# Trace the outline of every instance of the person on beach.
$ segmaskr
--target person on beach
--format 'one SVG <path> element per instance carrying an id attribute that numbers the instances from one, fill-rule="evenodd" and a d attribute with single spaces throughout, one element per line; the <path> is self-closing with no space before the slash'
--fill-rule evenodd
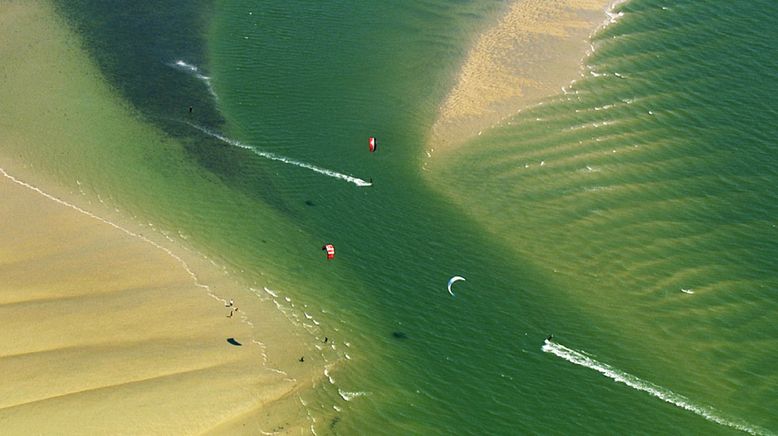
<path id="1" fill-rule="evenodd" d="M 230 299 L 228 303 L 224 305 L 226 306 L 224 307 L 232 307 L 234 306 L 234 302 L 233 299 Z"/>
<path id="2" fill-rule="evenodd" d="M 304 362 L 304 356 L 301 356 L 299 360 L 299 362 Z"/>
<path id="3" fill-rule="evenodd" d="M 326 343 L 328 342 L 328 336 L 327 338 L 325 335 L 324 340 L 323 342 Z"/>
<path id="4" fill-rule="evenodd" d="M 237 307 L 232 307 L 230 313 L 227 317 L 232 318 L 234 313 L 235 313 L 239 310 L 238 309 Z"/>

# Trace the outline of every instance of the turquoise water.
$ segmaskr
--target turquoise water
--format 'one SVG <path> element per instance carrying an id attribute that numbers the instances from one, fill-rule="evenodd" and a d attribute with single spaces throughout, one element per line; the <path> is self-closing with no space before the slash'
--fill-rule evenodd
<path id="1" fill-rule="evenodd" d="M 727 2 L 681 3 L 633 0 L 619 7 L 622 17 L 596 35 L 584 79 L 480 136 L 461 150 L 429 161 L 429 174 L 420 169 L 428 131 L 473 37 L 492 23 L 506 3 L 424 1 L 327 3 L 240 0 L 195 3 L 155 2 L 152 9 L 132 13 L 85 1 L 61 6 L 112 83 L 145 119 L 182 141 L 183 150 L 139 148 L 149 171 L 165 175 L 174 166 L 180 170 L 140 189 L 122 175 L 122 163 L 102 154 L 96 171 L 114 172 L 100 188 L 154 221 L 181 230 L 261 289 L 264 285 L 297 302 L 298 322 L 309 326 L 312 344 L 326 334 L 339 347 L 324 354 L 334 384 L 324 379 L 304 398 L 318 434 L 717 433 L 778 431 L 776 296 L 778 246 L 775 145 L 777 117 L 769 99 L 778 89 L 774 3 L 761 0 L 739 8 Z M 337 261 L 323 262 L 322 243 L 336 244 Z M 444 284 L 454 273 L 466 277 L 449 296 Z M 360 187 L 336 174 L 374 181 L 374 187 Z M 379 137 L 379 152 L 367 153 L 368 136 Z M 230 139 L 223 142 L 193 125 Z M 543 343 L 554 332 L 559 345 Z"/>

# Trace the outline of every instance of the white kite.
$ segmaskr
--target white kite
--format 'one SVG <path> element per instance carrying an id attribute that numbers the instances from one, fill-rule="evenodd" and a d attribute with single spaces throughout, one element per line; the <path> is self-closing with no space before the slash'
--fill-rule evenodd
<path id="1" fill-rule="evenodd" d="M 455 296 L 453 292 L 452 291 L 452 284 L 458 281 L 463 281 L 467 280 L 463 277 L 459 276 L 453 276 L 448 282 L 447 289 L 448 287 L 448 292 L 453 296 Z"/>

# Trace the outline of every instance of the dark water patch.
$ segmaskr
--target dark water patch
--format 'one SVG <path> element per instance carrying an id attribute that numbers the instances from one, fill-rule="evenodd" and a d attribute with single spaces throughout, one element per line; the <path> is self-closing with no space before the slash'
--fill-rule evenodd
<path id="1" fill-rule="evenodd" d="M 213 98 L 204 81 L 175 67 L 175 62 L 181 60 L 201 68 L 207 65 L 204 35 L 208 25 L 208 18 L 213 12 L 213 0 L 196 0 L 183 3 L 171 0 L 134 2 L 118 4 L 96 0 L 54 0 L 58 11 L 78 33 L 89 52 L 96 61 L 107 79 L 121 94 L 144 114 L 153 117 L 171 118 L 187 116 L 197 122 L 217 127 L 223 123 L 223 119 L 216 109 Z M 193 107 L 192 114 L 187 110 Z"/>
<path id="2" fill-rule="evenodd" d="M 69 1 L 55 0 L 57 11 L 78 34 L 91 57 L 95 60 L 109 84 L 136 109 L 142 119 L 159 127 L 180 142 L 191 159 L 226 183 L 250 197 L 268 202 L 283 212 L 290 212 L 276 191 L 268 171 L 249 152 L 231 147 L 191 127 L 189 123 L 220 130 L 225 120 L 216 107 L 216 98 L 210 81 L 205 36 L 214 8 L 214 0 L 197 0 L 189 2 L 165 1 L 144 1 L 118 4 L 96 0 L 79 0 Z"/>

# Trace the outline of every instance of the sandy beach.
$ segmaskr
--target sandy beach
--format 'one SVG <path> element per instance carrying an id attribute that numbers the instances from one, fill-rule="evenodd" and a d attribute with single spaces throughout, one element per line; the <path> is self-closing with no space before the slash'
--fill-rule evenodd
<path id="1" fill-rule="evenodd" d="M 231 318 L 223 298 L 215 294 L 213 289 L 231 289 L 240 303 L 250 299 L 237 284 L 199 265 L 197 279 L 181 259 L 152 242 L 43 194 L 3 170 L 0 185 L 2 231 L 0 237 L 0 317 L 4 323 L 0 335 L 0 425 L 7 434 L 49 433 L 198 433 L 221 427 L 249 426 L 258 430 L 301 425 L 297 398 L 292 394 L 309 385 L 312 374 L 320 372 L 313 357 L 306 367 L 295 360 L 305 346 L 286 331 L 294 328 L 268 304 L 251 302 Z M 262 314 L 262 323 L 253 323 L 243 313 Z M 275 412 L 270 418 L 263 413 L 271 406 Z M 268 343 L 261 343 L 262 337 L 272 337 Z M 241 347 L 228 342 L 232 337 Z M 204 285 L 202 277 L 214 285 Z"/>
<path id="2" fill-rule="evenodd" d="M 311 337 L 280 314 L 270 300 L 260 301 L 241 283 L 194 252 L 156 234 L 83 195 L 29 163 L 25 154 L 30 144 L 51 144 L 51 160 L 74 144 L 98 142 L 85 127 L 92 116 L 58 108 L 70 102 L 88 106 L 104 100 L 74 91 L 80 87 L 97 90 L 94 66 L 78 75 L 67 69 L 77 66 L 78 47 L 64 42 L 62 24 L 46 2 L 6 2 L 0 6 L 0 52 L 5 56 L 0 72 L 6 79 L 0 90 L 5 120 L 0 138 L 0 338 L 0 428 L 6 434 L 174 434 L 277 431 L 283 433 L 310 424 L 298 397 L 321 373 L 323 365 L 312 355 L 302 364 L 296 359 L 308 350 Z M 241 309 L 229 318 L 231 309 L 224 304 L 232 298 Z M 55 65 L 47 54 L 55 51 L 64 56 Z M 52 115 L 44 120 L 35 113 L 43 108 Z M 121 124 L 121 107 L 111 118 Z"/>
<path id="3" fill-rule="evenodd" d="M 538 102 L 544 97 L 554 94 L 581 75 L 582 61 L 590 46 L 590 35 L 606 21 L 605 10 L 612 1 L 604 0 L 567 0 L 560 2 L 548 2 L 540 0 L 512 2 L 497 23 L 476 38 L 461 66 L 455 85 L 442 105 L 430 136 L 430 153 L 452 149 L 523 108 Z"/>
<path id="4" fill-rule="evenodd" d="M 200 289 L 177 261 L 134 237 L 51 200 L 3 177 L 0 181 L 2 231 L 0 235 L 0 318 L 4 324 L 0 334 L 2 387 L 0 397 L 0 424 L 8 434 L 38 433 L 163 432 L 178 429 L 187 432 L 203 431 L 234 412 L 236 403 L 243 403 L 245 408 L 256 402 L 251 388 L 261 383 L 269 388 L 262 391 L 285 390 L 290 386 L 278 375 L 263 370 L 257 349 L 231 346 L 224 341 L 228 336 L 249 337 L 248 326 L 225 316 L 224 308 Z"/>

